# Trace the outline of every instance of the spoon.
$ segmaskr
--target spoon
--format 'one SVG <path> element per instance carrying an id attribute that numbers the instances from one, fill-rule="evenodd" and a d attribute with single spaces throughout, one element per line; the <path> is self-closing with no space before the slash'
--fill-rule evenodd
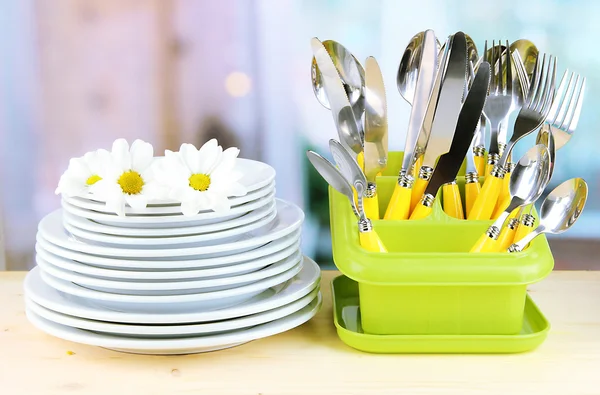
<path id="1" fill-rule="evenodd" d="M 365 72 L 362 66 L 352 53 L 339 43 L 333 40 L 327 40 L 322 42 L 323 45 L 330 56 L 337 70 L 345 91 L 358 122 L 364 112 L 365 104 L 364 100 L 365 96 Z M 311 67 L 311 74 L 313 90 L 317 99 L 323 107 L 330 109 L 330 103 L 325 90 L 323 79 L 316 60 L 313 55 Z M 358 130 L 362 130 L 361 126 Z"/>
<path id="2" fill-rule="evenodd" d="M 408 104 L 412 106 L 416 90 L 418 73 L 421 66 L 422 53 L 422 49 L 425 38 L 425 31 L 421 31 L 412 37 L 403 54 L 398 69 L 396 83 L 397 81 L 397 87 L 400 94 Z M 440 52 L 440 44 L 436 37 L 437 54 Z"/>
<path id="3" fill-rule="evenodd" d="M 327 183 L 337 191 L 347 197 L 350 202 L 353 211 L 358 220 L 359 234 L 359 241 L 362 247 L 368 250 L 376 252 L 388 252 L 377 234 L 373 229 L 371 221 L 366 217 L 362 207 L 362 194 L 358 193 L 358 207 L 355 202 L 353 190 L 351 184 L 347 180 L 343 173 L 339 170 L 329 161 L 313 151 L 307 151 L 307 157 L 319 174 L 324 178 Z M 345 159 L 337 159 L 344 165 L 343 170 L 345 174 L 352 174 L 352 171 L 347 164 Z M 364 192 L 364 188 L 360 188 L 360 179 L 356 185 Z M 357 163 L 352 160 L 358 169 Z M 346 153 L 345 149 L 341 147 Z"/>
<path id="4" fill-rule="evenodd" d="M 522 239 L 510 246 L 508 252 L 520 252 L 536 237 L 542 233 L 559 234 L 567 230 L 577 221 L 583 210 L 587 199 L 588 191 L 587 183 L 581 178 L 574 178 L 564 182 L 554 189 L 543 202 L 541 207 L 540 222 L 537 228 Z"/>
<path id="5" fill-rule="evenodd" d="M 532 79 L 535 68 L 536 60 L 539 54 L 539 50 L 537 48 L 534 43 L 526 39 L 520 39 L 510 44 L 509 49 L 511 55 L 514 51 L 518 52 L 523 62 L 529 81 Z M 513 75 L 513 85 L 518 83 L 518 78 L 514 72 Z"/>
<path id="6" fill-rule="evenodd" d="M 500 231 L 505 221 L 515 209 L 533 202 L 538 199 L 543 192 L 549 181 L 550 165 L 550 156 L 547 148 L 543 144 L 538 144 L 526 152 L 516 165 L 510 177 L 509 190 L 511 196 L 511 200 L 508 206 L 480 238 L 469 252 L 494 252 L 497 241 L 500 235 Z"/>

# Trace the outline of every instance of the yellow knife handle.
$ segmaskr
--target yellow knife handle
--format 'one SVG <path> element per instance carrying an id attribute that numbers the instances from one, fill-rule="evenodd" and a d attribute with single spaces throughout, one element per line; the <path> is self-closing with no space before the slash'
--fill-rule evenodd
<path id="1" fill-rule="evenodd" d="M 356 159 L 358 164 L 360 168 L 360 169 L 364 171 L 364 151 L 363 151 L 358 154 Z"/>
<path id="2" fill-rule="evenodd" d="M 411 187 L 402 186 L 399 181 L 395 186 L 392 196 L 389 202 L 388 206 L 384 215 L 384 220 L 404 220 L 408 219 L 410 212 L 410 207 L 412 191 Z"/>
<path id="3" fill-rule="evenodd" d="M 497 248 L 497 240 L 496 240 L 488 235 L 488 231 L 481 236 L 473 246 L 469 252 L 476 253 L 495 252 Z"/>
<path id="4" fill-rule="evenodd" d="M 500 173 L 492 171 L 491 176 L 487 177 L 481 189 L 480 193 L 474 203 L 469 214 L 468 220 L 489 220 L 497 202 L 503 180 Z"/>
<path id="5" fill-rule="evenodd" d="M 411 203 L 410 210 L 411 214 L 412 212 L 421 200 L 423 196 L 428 185 L 431 173 L 427 173 L 429 174 L 424 177 L 419 176 L 415 181 L 412 188 Z"/>
<path id="6" fill-rule="evenodd" d="M 513 242 L 519 222 L 516 218 L 511 218 L 507 224 L 501 231 L 496 244 L 497 252 L 506 252 L 509 247 Z"/>
<path id="7" fill-rule="evenodd" d="M 443 208 L 445 213 L 450 216 L 459 219 L 465 219 L 464 214 L 460 192 L 456 183 L 457 182 L 451 182 L 443 185 Z"/>
<path id="8" fill-rule="evenodd" d="M 535 222 L 535 217 L 530 214 L 524 214 L 517 228 L 515 233 L 513 242 L 517 242 L 523 239 L 527 234 L 531 233 L 534 228 Z"/>
<path id="9" fill-rule="evenodd" d="M 373 196 L 365 196 L 363 200 L 364 210 L 366 216 L 370 219 L 375 220 L 379 220 L 379 207 L 377 193 L 375 192 Z"/>
<path id="10" fill-rule="evenodd" d="M 465 204 L 467 218 L 472 210 L 471 209 L 481 190 L 481 186 L 478 181 L 473 182 L 467 182 L 465 185 Z"/>
<path id="11" fill-rule="evenodd" d="M 420 169 L 421 169 L 424 158 L 424 155 L 422 155 L 418 157 L 413 167 L 413 173 L 412 175 L 414 180 L 418 179 Z"/>
<path id="12" fill-rule="evenodd" d="M 387 250 L 377 233 L 373 229 L 368 231 L 359 231 L 359 240 L 362 247 L 370 251 L 375 252 L 387 252 Z"/>
<path id="13" fill-rule="evenodd" d="M 478 174 L 487 174 L 487 172 L 485 172 L 486 167 L 486 163 L 485 156 L 481 155 L 477 156 L 478 155 L 474 156 L 474 162 L 476 170 Z"/>
<path id="14" fill-rule="evenodd" d="M 410 220 L 415 220 L 422 219 L 428 216 L 432 211 L 432 207 L 430 206 L 424 205 L 423 203 L 419 203 L 415 208 L 412 213 L 410 217 Z"/>

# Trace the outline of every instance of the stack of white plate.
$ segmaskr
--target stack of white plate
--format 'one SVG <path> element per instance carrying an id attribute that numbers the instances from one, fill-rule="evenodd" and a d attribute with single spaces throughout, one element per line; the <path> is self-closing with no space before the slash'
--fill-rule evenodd
<path id="1" fill-rule="evenodd" d="M 64 339 L 133 353 L 176 354 L 210 351 L 229 347 L 292 329 L 313 317 L 323 303 L 319 290 L 320 271 L 318 265 L 300 253 L 300 229 L 305 215 L 293 204 L 275 198 L 274 169 L 260 162 L 240 159 L 238 165 L 245 175 L 243 181 L 249 192 L 246 196 L 232 198 L 232 209 L 226 213 L 202 212 L 195 216 L 183 216 L 178 205 L 172 202 L 158 202 L 141 211 L 126 207 L 126 217 L 120 217 L 107 211 L 102 203 L 92 197 L 63 199 L 62 208 L 46 216 L 39 224 L 36 248 L 37 267 L 30 272 L 25 281 L 26 312 L 30 321 L 43 331 Z"/>

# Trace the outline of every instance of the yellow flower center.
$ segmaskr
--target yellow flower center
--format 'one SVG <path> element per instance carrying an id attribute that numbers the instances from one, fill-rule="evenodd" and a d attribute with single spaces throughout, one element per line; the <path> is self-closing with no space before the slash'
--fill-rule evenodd
<path id="1" fill-rule="evenodd" d="M 132 195 L 139 194 L 142 190 L 144 182 L 141 176 L 137 171 L 130 170 L 123 173 L 119 178 L 117 182 L 121 187 L 124 193 Z"/>
<path id="2" fill-rule="evenodd" d="M 89 186 L 93 185 L 94 184 L 102 179 L 100 176 L 96 175 L 92 175 L 86 180 L 86 184 Z"/>
<path id="3" fill-rule="evenodd" d="M 210 181 L 210 176 L 205 174 L 194 174 L 190 176 L 189 181 L 189 186 L 198 191 L 205 191 L 209 188 L 211 180 Z"/>

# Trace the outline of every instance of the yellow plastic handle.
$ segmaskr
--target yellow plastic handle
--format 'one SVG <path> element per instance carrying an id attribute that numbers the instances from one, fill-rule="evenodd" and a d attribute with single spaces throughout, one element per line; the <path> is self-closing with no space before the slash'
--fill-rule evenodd
<path id="1" fill-rule="evenodd" d="M 465 219 L 464 214 L 460 192 L 456 183 L 449 183 L 442 186 L 443 192 L 443 208 L 445 213 L 450 216 L 459 219 Z"/>
<path id="2" fill-rule="evenodd" d="M 422 155 L 418 157 L 418 158 L 415 162 L 413 169 L 413 179 L 417 180 L 418 179 L 418 175 L 424 159 L 424 155 Z"/>
<path id="3" fill-rule="evenodd" d="M 523 239 L 527 234 L 531 233 L 534 228 L 534 226 L 528 226 L 524 224 L 521 221 L 518 226 L 515 233 L 513 238 L 513 242 L 517 242 Z M 528 244 L 525 248 L 526 248 L 530 245 Z"/>
<path id="4" fill-rule="evenodd" d="M 379 207 L 377 193 L 375 193 L 374 196 L 370 197 L 365 197 L 363 200 L 365 215 L 370 219 L 374 220 L 378 220 L 379 218 Z"/>
<path id="5" fill-rule="evenodd" d="M 503 212 L 507 209 L 511 201 L 511 197 L 510 194 L 502 196 L 501 192 L 500 195 L 497 201 L 496 205 L 492 214 L 491 219 L 497 219 L 500 215 Z"/>
<path id="6" fill-rule="evenodd" d="M 486 179 L 478 197 L 472 207 L 467 220 L 489 220 L 494 209 L 499 195 L 503 179 L 493 176 L 491 176 L 486 178 Z"/>
<path id="7" fill-rule="evenodd" d="M 423 196 L 429 181 L 421 178 L 416 178 L 412 190 L 411 201 L 410 212 L 414 211 L 415 208 L 421 200 Z"/>
<path id="8" fill-rule="evenodd" d="M 507 226 L 505 226 L 501 231 L 496 244 L 497 252 L 507 251 L 510 245 L 513 243 L 514 237 L 516 233 L 516 229 L 513 229 Z"/>
<path id="9" fill-rule="evenodd" d="M 490 174 L 493 169 L 495 165 L 494 164 L 490 164 L 489 161 L 488 161 L 485 166 L 485 177 L 486 179 L 492 176 Z M 483 173 L 478 173 L 481 174 Z"/>
<path id="10" fill-rule="evenodd" d="M 404 220 L 408 219 L 410 212 L 410 205 L 411 201 L 412 189 L 400 186 L 396 183 L 393 193 L 385 213 L 384 216 L 384 220 Z"/>
<path id="11" fill-rule="evenodd" d="M 476 253 L 495 252 L 497 249 L 497 241 L 487 235 L 487 233 L 484 233 L 473 246 L 469 252 Z"/>
<path id="12" fill-rule="evenodd" d="M 357 162 L 360 168 L 364 171 L 364 150 L 357 155 Z"/>
<path id="13" fill-rule="evenodd" d="M 474 162 L 476 169 L 476 170 L 479 175 L 486 174 L 488 173 L 486 172 L 485 171 L 486 167 L 486 163 L 485 156 L 481 155 L 483 156 L 474 156 Z"/>
<path id="14" fill-rule="evenodd" d="M 428 216 L 432 211 L 432 207 L 429 207 L 422 204 L 418 204 L 415 209 L 412 213 L 410 217 L 411 221 L 412 220 L 422 219 Z"/>
<path id="15" fill-rule="evenodd" d="M 362 247 L 370 251 L 375 252 L 388 252 L 382 241 L 374 230 L 370 230 L 372 231 L 359 232 L 359 240 Z"/>
<path id="16" fill-rule="evenodd" d="M 469 216 L 472 207 L 475 201 L 479 195 L 481 188 L 479 182 L 474 182 L 470 183 L 465 183 L 465 204 L 467 218 Z"/>

